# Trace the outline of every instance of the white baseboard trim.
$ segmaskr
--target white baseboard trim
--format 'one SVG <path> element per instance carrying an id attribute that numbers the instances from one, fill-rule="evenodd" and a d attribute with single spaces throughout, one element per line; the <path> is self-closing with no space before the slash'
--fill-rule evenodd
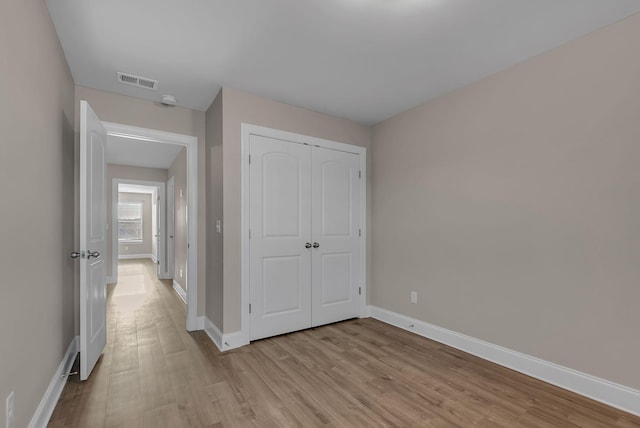
<path id="1" fill-rule="evenodd" d="M 28 426 L 30 428 L 45 428 L 48 423 L 66 384 L 67 379 L 66 375 L 70 372 L 78 352 L 79 337 L 75 336 L 71 342 L 47 389 L 36 410 Z"/>
<path id="2" fill-rule="evenodd" d="M 572 369 L 471 337 L 371 305 L 371 317 L 384 322 L 455 348 L 546 382 L 633 414 L 640 416 L 640 391 Z"/>
<path id="3" fill-rule="evenodd" d="M 117 259 L 153 259 L 153 258 L 152 254 L 119 254 Z"/>
<path id="4" fill-rule="evenodd" d="M 106 276 L 106 283 L 109 284 L 114 284 L 116 282 L 113 276 Z"/>
<path id="5" fill-rule="evenodd" d="M 157 264 L 158 262 L 158 260 L 156 256 L 152 254 L 151 253 L 151 258 L 153 262 Z"/>
<path id="6" fill-rule="evenodd" d="M 249 344 L 249 340 L 245 338 L 241 331 L 226 334 L 222 334 L 217 326 L 206 317 L 205 318 L 205 323 L 204 330 L 220 351 L 222 352 L 244 346 Z"/>
<path id="7" fill-rule="evenodd" d="M 187 294 L 183 287 L 177 282 L 178 281 L 173 280 L 173 288 L 179 296 L 184 302 L 186 305 L 187 298 Z"/>

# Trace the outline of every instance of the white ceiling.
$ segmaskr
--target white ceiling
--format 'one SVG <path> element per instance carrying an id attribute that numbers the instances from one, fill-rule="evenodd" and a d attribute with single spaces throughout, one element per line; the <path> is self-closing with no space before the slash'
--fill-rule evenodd
<path id="1" fill-rule="evenodd" d="M 160 143 L 118 136 L 108 135 L 107 139 L 106 158 L 107 163 L 113 164 L 145 167 L 167 169 L 171 166 L 183 147 L 179 145 Z"/>
<path id="2" fill-rule="evenodd" d="M 179 105 L 205 111 L 222 85 L 292 104 L 365 123 L 375 123 L 416 105 L 640 11 L 640 0 L 208 0 L 158 1 L 154 0 L 46 0 L 76 83 L 80 85 L 156 101 L 164 94 L 175 94 Z M 159 80 L 157 92 L 116 83 L 117 70 Z"/>

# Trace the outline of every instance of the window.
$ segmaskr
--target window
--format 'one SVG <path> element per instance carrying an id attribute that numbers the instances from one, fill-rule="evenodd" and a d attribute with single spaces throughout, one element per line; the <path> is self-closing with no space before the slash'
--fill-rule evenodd
<path id="1" fill-rule="evenodd" d="M 118 207 L 118 242 L 143 242 L 143 202 L 119 202 Z"/>

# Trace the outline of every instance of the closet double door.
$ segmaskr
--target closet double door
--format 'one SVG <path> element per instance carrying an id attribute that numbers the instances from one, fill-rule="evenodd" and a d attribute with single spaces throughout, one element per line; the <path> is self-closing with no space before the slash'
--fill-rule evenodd
<path id="1" fill-rule="evenodd" d="M 254 135 L 250 136 L 250 336 L 253 340 L 357 317 L 359 313 L 360 225 L 360 190 L 359 155 L 352 153 Z"/>

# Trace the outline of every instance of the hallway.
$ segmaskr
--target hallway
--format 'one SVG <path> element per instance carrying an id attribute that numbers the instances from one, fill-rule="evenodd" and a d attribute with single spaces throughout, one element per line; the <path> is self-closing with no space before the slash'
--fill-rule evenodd
<path id="1" fill-rule="evenodd" d="M 134 427 L 143 426 L 181 426 L 179 406 L 185 409 L 185 405 L 199 392 L 205 397 L 204 391 L 198 389 L 193 379 L 200 377 L 199 372 L 206 371 L 204 355 L 217 351 L 204 332 L 188 333 L 185 329 L 185 305 L 173 290 L 169 280 L 158 280 L 155 271 L 156 265 L 150 260 L 119 260 L 118 283 L 108 286 L 107 305 L 107 344 L 104 354 L 86 383 L 80 383 L 77 374 L 71 377 L 50 422 L 49 427 Z"/>

